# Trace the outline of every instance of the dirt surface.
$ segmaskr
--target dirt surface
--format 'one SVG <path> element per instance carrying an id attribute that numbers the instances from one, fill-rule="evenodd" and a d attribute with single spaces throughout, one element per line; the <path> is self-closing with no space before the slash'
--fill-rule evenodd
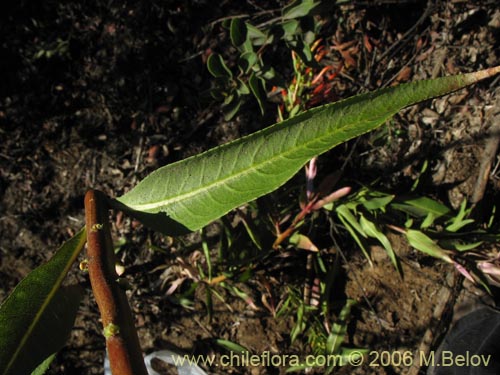
<path id="1" fill-rule="evenodd" d="M 4 299 L 29 272 L 50 258 L 57 247 L 83 226 L 83 195 L 90 186 L 115 197 L 123 194 L 154 169 L 251 132 L 275 122 L 274 104 L 268 103 L 268 114 L 262 120 L 256 103 L 248 101 L 234 120 L 224 122 L 219 103 L 210 98 L 211 79 L 204 63 L 212 50 L 230 56 L 229 36 L 219 20 L 230 15 L 280 14 L 281 1 L 214 2 L 196 0 L 142 3 L 17 3 L 2 10 L 0 29 L 3 39 L 0 48 L 0 300 Z M 131 286 L 129 294 L 144 352 L 169 348 L 180 353 L 218 355 L 225 352 L 212 341 L 219 338 L 237 343 L 256 353 L 307 355 L 310 351 L 305 336 L 290 344 L 295 315 L 277 318 L 260 302 L 270 289 L 278 302 L 292 284 L 300 289 L 306 280 L 306 253 L 300 250 L 287 257 L 274 256 L 262 262 L 250 281 L 234 283 L 251 298 L 250 303 L 219 287 L 220 298 L 213 296 L 212 317 L 207 314 L 206 290 L 199 286 L 189 309 L 167 293 L 175 275 L 181 275 L 185 264 L 205 266 L 201 237 L 197 234 L 179 240 L 152 233 L 131 219 L 113 212 L 113 234 L 121 246 L 117 255 L 126 267 L 125 276 Z M 318 16 L 324 22 L 319 36 L 329 52 L 325 61 L 346 66 L 333 85 L 334 100 L 402 82 L 482 69 L 500 64 L 500 10 L 496 1 L 373 1 L 348 1 Z M 326 172 L 346 163 L 344 181 L 370 185 L 402 195 L 419 177 L 423 161 L 429 162 L 429 171 L 418 191 L 455 207 L 473 195 L 479 176 L 489 118 L 495 107 L 498 80 L 489 80 L 466 90 L 404 110 L 383 129 L 342 146 L 320 158 L 320 165 Z M 430 352 L 448 327 L 457 296 L 474 294 L 476 289 L 462 287 L 462 280 L 453 268 L 417 253 L 396 234 L 390 237 L 403 266 L 404 279 L 400 277 L 381 248 L 371 248 L 373 267 L 350 240 L 341 235 L 339 245 L 348 260 L 341 265 L 342 277 L 335 285 L 335 299 L 357 299 L 349 324 L 347 344 L 381 352 Z M 59 353 L 50 374 L 103 374 L 104 343 L 98 313 L 86 276 L 75 268 L 68 279 L 88 288 L 67 347 Z M 413 366 L 382 365 L 376 354 L 370 354 L 371 365 L 338 368 L 338 374 L 416 374 L 424 372 L 415 360 Z M 284 374 L 284 366 L 235 367 L 205 369 L 211 374 Z M 498 176 L 495 168 L 489 177 L 484 199 L 486 209 L 498 200 Z M 222 229 L 219 223 L 208 228 L 206 242 L 215 255 Z M 332 255 L 338 251 L 328 238 L 320 239 L 324 253 Z M 227 218 L 237 234 L 242 229 L 235 213 Z M 278 205 L 283 192 L 264 198 L 265 202 Z"/>

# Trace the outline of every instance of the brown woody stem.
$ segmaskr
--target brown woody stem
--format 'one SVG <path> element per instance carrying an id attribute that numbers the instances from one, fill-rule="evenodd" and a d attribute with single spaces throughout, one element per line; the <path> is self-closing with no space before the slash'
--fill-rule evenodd
<path id="1" fill-rule="evenodd" d="M 104 194 L 94 190 L 89 190 L 85 197 L 85 210 L 87 234 L 87 246 L 88 268 L 92 289 L 100 311 L 112 374 L 117 375 L 148 375 L 144 362 L 131 310 L 124 291 L 117 282 L 118 278 L 115 269 L 115 259 L 109 226 L 108 209 Z"/>

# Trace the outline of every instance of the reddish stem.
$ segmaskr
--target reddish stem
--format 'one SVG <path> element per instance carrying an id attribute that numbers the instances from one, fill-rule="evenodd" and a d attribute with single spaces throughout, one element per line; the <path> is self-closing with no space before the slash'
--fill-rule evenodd
<path id="1" fill-rule="evenodd" d="M 87 251 L 89 276 L 94 295 L 100 311 L 106 342 L 111 369 L 113 375 L 148 375 L 144 362 L 131 310 L 124 291 L 117 282 L 118 278 L 115 269 L 115 259 L 108 219 L 108 210 L 104 194 L 94 190 L 89 190 L 85 197 L 85 210 L 87 234 Z"/>
<path id="2" fill-rule="evenodd" d="M 273 244 L 273 249 L 278 249 L 281 243 L 287 238 L 292 235 L 298 224 L 311 212 L 312 208 L 317 201 L 317 197 L 313 197 L 295 218 L 288 228 L 284 231 L 278 234 L 276 239 Z"/>

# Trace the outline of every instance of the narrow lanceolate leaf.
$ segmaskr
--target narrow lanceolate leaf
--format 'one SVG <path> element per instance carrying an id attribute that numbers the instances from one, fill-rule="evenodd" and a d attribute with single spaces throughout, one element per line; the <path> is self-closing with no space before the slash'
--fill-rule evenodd
<path id="1" fill-rule="evenodd" d="M 338 320 L 333 326 L 330 334 L 327 340 L 327 354 L 335 354 L 339 353 L 342 344 L 345 338 L 347 331 L 347 321 L 349 317 L 351 312 L 351 308 L 357 303 L 353 300 L 347 300 L 346 305 L 342 309 L 339 315 Z"/>
<path id="2" fill-rule="evenodd" d="M 436 218 L 446 215 L 450 212 L 450 209 L 444 205 L 434 200 L 427 197 L 418 197 L 420 198 L 409 199 L 404 201 L 400 203 L 393 203 L 392 206 L 397 209 L 401 211 L 405 212 L 416 217 L 425 217 L 432 214 Z"/>
<path id="3" fill-rule="evenodd" d="M 223 215 L 233 208 L 275 190 L 289 179 L 311 158 L 328 150 L 341 143 L 377 128 L 401 109 L 415 103 L 454 91 L 500 72 L 500 66 L 475 73 L 446 77 L 402 85 L 356 96 L 339 102 L 312 109 L 292 118 L 245 137 L 195 156 L 159 169 L 147 177 L 132 190 L 113 203 L 133 214 L 147 225 L 167 233 L 174 234 L 198 229 Z"/>
<path id="4" fill-rule="evenodd" d="M 366 234 L 370 237 L 378 240 L 382 245 L 386 251 L 393 264 L 398 271 L 398 272 L 402 273 L 402 271 L 395 252 L 394 251 L 390 242 L 383 232 L 379 229 L 377 225 L 371 221 L 367 219 L 361 214 L 360 220 L 360 224 L 364 230 Z"/>
<path id="5" fill-rule="evenodd" d="M 60 248 L 50 261 L 31 272 L 14 290 L 0 306 L 0 374 L 7 375 L 30 374 L 39 365 L 63 346 L 72 328 L 81 296 L 81 291 L 76 287 L 61 288 L 61 283 L 85 243 L 85 234 L 83 229 Z"/>
<path id="6" fill-rule="evenodd" d="M 406 231 L 406 236 L 410 245 L 416 249 L 424 253 L 449 263 L 454 263 L 450 257 L 450 251 L 443 249 L 433 240 L 422 232 L 415 230 L 410 229 Z"/>

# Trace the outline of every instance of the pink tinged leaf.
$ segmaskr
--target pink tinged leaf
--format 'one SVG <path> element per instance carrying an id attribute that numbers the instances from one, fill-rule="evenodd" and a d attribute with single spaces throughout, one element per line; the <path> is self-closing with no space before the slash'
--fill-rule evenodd
<path id="1" fill-rule="evenodd" d="M 170 295 L 174 293 L 177 288 L 186 280 L 186 277 L 182 277 L 172 282 L 171 286 L 169 288 L 166 292 L 166 295 Z"/>
<path id="2" fill-rule="evenodd" d="M 319 278 L 315 278 L 311 290 L 310 306 L 317 307 L 319 307 L 320 303 L 321 295 L 321 291 L 320 282 Z"/>
<path id="3" fill-rule="evenodd" d="M 459 272 L 466 278 L 473 283 L 475 283 L 475 281 L 474 279 L 467 269 L 458 263 L 457 262 L 453 262 L 454 265 L 458 272 Z"/>
<path id="4" fill-rule="evenodd" d="M 488 279 L 490 283 L 496 286 L 500 286 L 500 270 L 499 266 L 491 262 L 486 261 L 482 261 L 477 264 L 478 267 Z"/>
<path id="5" fill-rule="evenodd" d="M 249 297 L 245 299 L 245 301 L 250 308 L 255 311 L 258 311 L 259 309 L 258 307 L 254 302 L 252 298 Z"/>
<path id="6" fill-rule="evenodd" d="M 184 261 L 185 260 L 177 256 L 176 261 L 181 265 L 182 269 L 181 273 L 185 275 L 189 278 L 196 281 L 199 281 L 199 273 L 197 269 Z"/>
<path id="7" fill-rule="evenodd" d="M 125 272 L 125 268 L 122 264 L 118 263 L 116 263 L 115 266 L 115 270 L 118 276 L 120 276 Z"/>
<path id="8" fill-rule="evenodd" d="M 317 210 L 321 208 L 325 205 L 341 198 L 348 195 L 351 191 L 351 187 L 344 187 L 340 189 L 339 189 L 325 197 L 320 199 L 312 206 L 312 210 Z"/>
<path id="9" fill-rule="evenodd" d="M 320 250 L 316 247 L 316 245 L 306 236 L 298 233 L 294 233 L 290 238 L 289 241 L 290 243 L 298 248 L 310 251 L 317 252 Z"/>
<path id="10" fill-rule="evenodd" d="M 312 180 L 314 179 L 317 173 L 317 167 L 316 165 L 317 157 L 313 157 L 305 167 L 306 169 L 306 178 Z"/>
<path id="11" fill-rule="evenodd" d="M 261 301 L 264 307 L 266 307 L 273 316 L 276 314 L 276 310 L 274 306 L 272 306 L 270 302 L 268 302 L 267 296 L 263 294 L 261 297 Z"/>
<path id="12" fill-rule="evenodd" d="M 477 266 L 482 272 L 493 276 L 500 276 L 500 270 L 499 266 L 492 263 L 485 261 L 481 261 L 483 262 L 478 262 Z"/>
<path id="13" fill-rule="evenodd" d="M 307 197 L 309 200 L 312 196 L 314 192 L 314 178 L 316 177 L 317 171 L 316 160 L 318 159 L 314 156 L 305 167 L 306 173 L 306 191 Z"/>

